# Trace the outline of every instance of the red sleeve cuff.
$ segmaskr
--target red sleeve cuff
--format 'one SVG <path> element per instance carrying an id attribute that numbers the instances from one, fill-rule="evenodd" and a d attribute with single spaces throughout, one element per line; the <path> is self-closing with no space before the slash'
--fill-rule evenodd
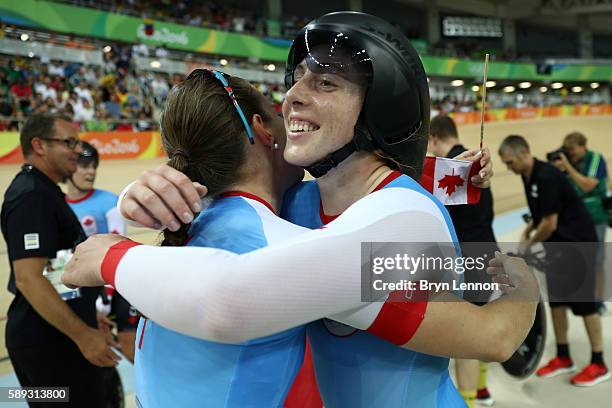
<path id="1" fill-rule="evenodd" d="M 368 329 L 367 331 L 379 337 L 398 345 L 404 345 L 413 337 L 425 316 L 428 302 L 426 292 L 410 292 L 411 298 L 406 298 L 407 291 L 397 291 L 391 293 L 372 325 Z"/>
<path id="2" fill-rule="evenodd" d="M 124 240 L 113 245 L 109 248 L 103 260 L 101 267 L 101 275 L 105 282 L 115 287 L 115 279 L 116 271 L 120 261 L 130 248 L 131 248 L 142 244 L 129 240 Z"/>

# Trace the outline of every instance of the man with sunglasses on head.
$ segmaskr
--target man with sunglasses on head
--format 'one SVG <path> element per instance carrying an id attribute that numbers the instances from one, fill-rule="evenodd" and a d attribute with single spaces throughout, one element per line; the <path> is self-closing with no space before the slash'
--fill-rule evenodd
<path id="1" fill-rule="evenodd" d="M 62 115 L 35 114 L 28 119 L 21 130 L 20 141 L 25 163 L 6 191 L 1 212 L 1 227 L 3 236 L 7 244 L 10 269 L 8 289 L 14 296 L 9 308 L 6 329 L 6 347 L 17 377 L 22 387 L 68 387 L 69 406 L 80 407 L 105 406 L 106 391 L 102 385 L 103 367 L 115 366 L 120 358 L 110 348 L 116 345 L 111 336 L 97 329 L 95 301 L 101 288 L 86 288 L 71 290 L 58 283 L 54 276 L 54 269 L 62 268 L 62 258 L 86 237 L 78 220 L 66 202 L 58 183 L 67 181 L 76 170 L 78 157 L 82 151 L 81 143 L 70 119 Z"/>

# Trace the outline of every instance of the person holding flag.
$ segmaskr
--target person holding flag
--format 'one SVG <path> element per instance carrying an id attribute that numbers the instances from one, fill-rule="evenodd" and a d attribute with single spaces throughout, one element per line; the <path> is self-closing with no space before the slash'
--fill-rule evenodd
<path id="1" fill-rule="evenodd" d="M 392 296 L 387 302 L 362 303 L 361 295 L 359 242 L 366 241 L 457 242 L 447 211 L 417 183 L 425 158 L 429 116 L 429 101 L 426 78 L 417 54 L 402 33 L 381 19 L 361 13 L 343 12 L 327 14 L 305 27 L 291 47 L 286 80 L 289 90 L 283 108 L 288 141 L 284 153 L 286 161 L 307 168 L 318 180 L 301 184 L 285 195 L 283 216 L 308 228 L 328 227 L 309 232 L 291 241 L 240 255 L 204 248 L 150 248 L 111 236 L 101 236 L 80 246 L 63 279 L 74 286 L 102 281 L 101 275 L 160 325 L 197 337 L 230 343 L 264 336 L 312 321 L 308 328 L 319 385 L 326 406 L 404 406 L 409 403 L 419 407 L 460 406 L 464 404 L 448 375 L 448 359 L 419 353 L 502 361 L 511 355 L 531 326 L 537 301 L 537 284 L 521 259 L 502 256 L 493 261 L 491 272 L 497 282 L 516 287 L 510 293 L 480 309 L 445 292 L 436 303 L 433 297 L 407 301 Z M 170 229 L 181 227 L 167 216 L 177 212 L 185 223 L 191 220 L 190 208 L 199 212 L 198 194 L 190 180 L 164 168 L 131 186 L 122 205 L 132 217 L 152 226 L 165 218 Z M 166 271 L 180 258 L 182 267 L 180 277 L 169 278 Z M 157 184 L 165 192 L 151 196 L 148 183 Z M 333 315 L 337 323 L 318 319 Z M 189 295 L 176 295 L 189 287 Z M 136 268 L 145 261 L 149 268 Z M 201 273 L 203 264 L 210 273 Z"/>
<path id="2" fill-rule="evenodd" d="M 494 215 L 493 208 L 493 198 L 489 188 L 479 189 L 479 201 L 471 205 L 449 205 L 447 208 L 452 219 L 460 243 L 471 243 L 478 242 L 478 253 L 485 253 L 490 257 L 494 257 L 494 252 L 499 250 L 496 244 L 496 240 L 492 227 Z M 470 408 L 476 403 L 483 405 L 490 406 L 495 403 L 486 386 L 487 364 L 476 360 L 456 359 L 458 389 Z M 451 158 L 456 156 L 468 150 L 460 143 L 456 126 L 452 117 L 440 115 L 433 118 L 430 125 L 429 151 L 437 157 Z M 481 293 L 467 292 L 463 298 L 477 305 L 483 305 L 487 303 L 490 293 Z M 479 270 L 465 275 L 466 282 L 471 281 L 480 282 L 489 280 L 485 270 Z M 462 254 L 465 256 L 475 249 L 473 245 L 462 245 Z M 466 191 L 467 202 L 470 203 L 469 195 Z"/>

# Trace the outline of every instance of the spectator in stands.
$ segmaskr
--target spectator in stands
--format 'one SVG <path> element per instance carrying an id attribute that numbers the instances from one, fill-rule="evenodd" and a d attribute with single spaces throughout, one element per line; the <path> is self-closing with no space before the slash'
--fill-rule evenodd
<path id="1" fill-rule="evenodd" d="M 80 81 L 77 81 L 73 89 L 73 93 L 74 92 L 77 94 L 78 98 L 85 99 L 86 99 L 91 103 L 89 104 L 93 103 L 93 99 L 92 94 L 90 90 L 86 84 Z"/>
<path id="2" fill-rule="evenodd" d="M 80 98 L 78 104 L 74 106 L 75 113 L 73 119 L 77 122 L 84 122 L 92 120 L 94 117 L 94 110 L 89 100 L 84 98 Z"/>
<path id="3" fill-rule="evenodd" d="M 8 117 L 12 116 L 13 112 L 13 108 L 10 97 L 7 93 L 6 88 L 2 87 L 0 87 L 0 116 L 4 116 Z"/>
<path id="4" fill-rule="evenodd" d="M 106 111 L 102 108 L 103 109 L 96 110 L 94 114 L 94 120 L 87 121 L 85 124 L 85 130 L 90 131 L 110 131 L 110 126 L 106 118 Z"/>
<path id="5" fill-rule="evenodd" d="M 146 113 L 142 110 L 141 110 L 138 115 L 138 121 L 136 125 L 136 130 L 140 131 L 144 131 L 151 130 L 152 126 L 151 127 L 151 122 L 149 118 L 147 118 Z"/>
<path id="6" fill-rule="evenodd" d="M 119 103 L 117 95 L 112 95 L 111 99 L 107 102 L 106 102 L 105 106 L 108 114 L 110 118 L 119 118 L 121 115 L 121 107 Z"/>
<path id="7" fill-rule="evenodd" d="M 168 56 L 168 52 L 164 44 L 163 44 L 156 48 L 155 52 L 155 56 L 160 59 L 166 59 Z"/>
<path id="8" fill-rule="evenodd" d="M 63 65 L 61 61 L 52 60 L 48 67 L 49 73 L 49 75 L 55 75 L 59 76 L 63 78 L 64 76 L 64 69 Z"/>
<path id="9" fill-rule="evenodd" d="M 34 87 L 34 91 L 41 96 L 44 101 L 49 97 L 56 98 L 57 94 L 56 90 L 49 86 L 51 81 L 50 77 L 46 77 L 39 75 L 35 83 Z"/>
<path id="10" fill-rule="evenodd" d="M 63 66 L 64 76 L 65 78 L 69 78 L 76 73 L 77 65 L 69 61 L 65 61 Z"/>
<path id="11" fill-rule="evenodd" d="M 26 109 L 30 107 L 30 99 L 32 96 L 32 90 L 30 86 L 23 77 L 19 77 L 16 83 L 10 88 L 12 95 L 17 103 L 19 104 L 21 109 Z"/>
<path id="12" fill-rule="evenodd" d="M 137 43 L 132 46 L 132 55 L 135 56 L 145 57 L 149 57 L 149 49 L 147 45 L 141 42 Z"/>
<path id="13" fill-rule="evenodd" d="M 90 66 L 83 68 L 83 77 L 84 79 L 90 86 L 97 85 L 98 79 L 101 75 L 99 67 L 94 68 Z"/>

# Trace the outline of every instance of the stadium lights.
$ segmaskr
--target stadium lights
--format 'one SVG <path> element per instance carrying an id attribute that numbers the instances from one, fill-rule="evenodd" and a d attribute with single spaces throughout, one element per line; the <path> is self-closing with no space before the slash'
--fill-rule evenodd
<path id="1" fill-rule="evenodd" d="M 583 91 L 583 88 L 580 86 L 575 86 L 571 88 L 572 92 L 578 93 Z"/>
<path id="2" fill-rule="evenodd" d="M 20 37 L 21 41 L 25 42 L 29 40 L 30 37 L 29 36 L 27 33 L 22 33 Z"/>
<path id="3" fill-rule="evenodd" d="M 547 92 L 548 88 L 545 86 L 541 86 L 539 89 L 541 93 Z"/>
<path id="4" fill-rule="evenodd" d="M 517 89 L 513 86 L 507 86 L 503 88 L 503 91 L 506 93 L 511 93 L 515 91 Z"/>
<path id="5" fill-rule="evenodd" d="M 495 87 L 496 86 L 496 82 L 494 81 L 487 81 L 486 83 L 486 87 L 489 88 Z"/>
<path id="6" fill-rule="evenodd" d="M 478 92 L 480 89 L 481 88 L 477 85 L 473 85 L 471 89 L 472 89 L 473 92 Z"/>
<path id="7" fill-rule="evenodd" d="M 519 88 L 523 89 L 527 89 L 531 87 L 533 85 L 529 82 L 522 82 L 518 84 Z"/>
<path id="8" fill-rule="evenodd" d="M 559 82 L 554 82 L 556 83 L 552 83 L 551 86 L 554 89 L 559 89 L 564 87 L 563 83 Z"/>
<path id="9" fill-rule="evenodd" d="M 222 59 L 219 61 L 220 65 L 225 66 L 229 63 L 228 62 L 226 59 Z"/>
<path id="10" fill-rule="evenodd" d="M 459 79 L 451 81 L 450 85 L 454 87 L 459 87 L 463 85 L 464 85 L 464 81 Z"/>
<path id="11" fill-rule="evenodd" d="M 154 60 L 150 62 L 150 66 L 153 68 L 160 68 L 161 66 L 161 65 L 160 61 L 156 60 Z"/>
<path id="12" fill-rule="evenodd" d="M 590 86 L 592 89 L 596 89 L 600 87 L 600 84 L 596 82 L 594 82 L 590 84 Z"/>
<path id="13" fill-rule="evenodd" d="M 104 53 L 109 53 L 112 49 L 110 45 L 108 45 L 104 47 L 103 50 Z"/>

